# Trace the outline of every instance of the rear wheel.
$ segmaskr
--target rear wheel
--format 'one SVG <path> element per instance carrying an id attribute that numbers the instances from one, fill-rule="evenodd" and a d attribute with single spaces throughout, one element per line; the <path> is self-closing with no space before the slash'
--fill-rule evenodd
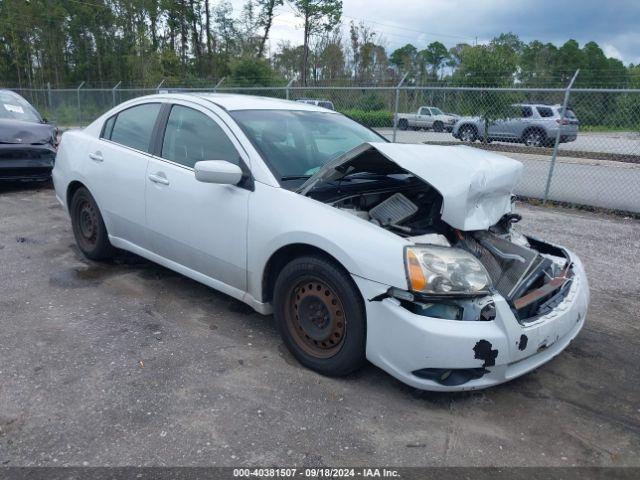
<path id="1" fill-rule="evenodd" d="M 401 130 L 407 130 L 409 125 L 408 126 L 408 121 L 405 119 L 400 119 L 398 123 L 398 128 Z"/>
<path id="2" fill-rule="evenodd" d="M 86 257 L 93 260 L 102 260 L 110 257 L 114 254 L 114 249 L 109 241 L 107 231 L 102 216 L 96 203 L 92 196 L 86 188 L 81 187 L 74 194 L 71 201 L 70 210 L 73 231 L 76 242 L 79 248 Z"/>
<path id="3" fill-rule="evenodd" d="M 525 145 L 532 147 L 539 147 L 544 146 L 547 140 L 545 134 L 541 130 L 533 129 L 526 132 L 523 137 L 523 141 Z"/>
<path id="4" fill-rule="evenodd" d="M 308 256 L 295 259 L 283 268 L 276 281 L 274 291 L 274 314 L 276 322 L 285 344 L 291 352 L 301 364 L 322 374 L 332 376 L 340 376 L 348 374 L 360 368 L 365 363 L 365 341 L 366 321 L 361 296 L 349 275 L 341 268 L 332 262 L 321 257 Z"/>
<path id="5" fill-rule="evenodd" d="M 474 126 L 469 125 L 465 125 L 460 128 L 459 137 L 461 141 L 471 143 L 475 142 L 477 138 L 477 132 Z"/>
<path id="6" fill-rule="evenodd" d="M 436 132 L 441 132 L 444 130 L 444 126 L 442 122 L 440 121 L 436 121 L 433 125 L 433 130 Z"/>

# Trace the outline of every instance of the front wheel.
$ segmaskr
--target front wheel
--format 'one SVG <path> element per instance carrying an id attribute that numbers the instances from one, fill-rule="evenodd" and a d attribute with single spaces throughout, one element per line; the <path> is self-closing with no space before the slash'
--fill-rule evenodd
<path id="1" fill-rule="evenodd" d="M 86 188 L 81 187 L 74 194 L 71 200 L 70 211 L 73 233 L 77 244 L 82 253 L 88 258 L 92 260 L 103 260 L 111 257 L 115 251 L 108 239 L 108 234 L 100 211 L 93 197 Z"/>
<path id="2" fill-rule="evenodd" d="M 286 346 L 301 364 L 324 375 L 333 376 L 342 376 L 354 372 L 365 363 L 366 319 L 361 295 L 349 275 L 341 268 L 332 262 L 321 257 L 305 256 L 293 260 L 282 269 L 275 283 L 273 303 L 276 323 Z"/>

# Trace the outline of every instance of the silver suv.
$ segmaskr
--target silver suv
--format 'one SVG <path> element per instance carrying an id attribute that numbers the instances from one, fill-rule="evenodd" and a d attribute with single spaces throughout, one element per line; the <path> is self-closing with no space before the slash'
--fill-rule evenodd
<path id="1" fill-rule="evenodd" d="M 559 128 L 560 130 L 560 142 L 570 142 L 576 140 L 578 131 L 579 122 L 573 111 L 569 107 L 563 120 L 562 115 L 562 105 L 530 104 L 515 104 L 510 106 L 509 111 L 504 119 L 497 120 L 489 124 L 488 131 L 488 141 L 500 141 L 522 143 L 532 147 L 552 146 L 555 140 Z M 485 128 L 483 119 L 479 117 L 462 117 L 455 124 L 452 131 L 454 137 L 466 142 L 472 142 L 483 137 Z"/>

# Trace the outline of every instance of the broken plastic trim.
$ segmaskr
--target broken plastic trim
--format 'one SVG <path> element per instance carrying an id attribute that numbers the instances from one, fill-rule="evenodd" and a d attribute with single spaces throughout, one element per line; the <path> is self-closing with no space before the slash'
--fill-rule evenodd
<path id="1" fill-rule="evenodd" d="M 435 295 L 411 292 L 394 287 L 390 287 L 386 293 L 373 297 L 368 301 L 381 301 L 387 298 L 393 298 L 400 301 L 401 305 L 412 313 L 417 315 L 448 320 L 463 321 L 493 321 L 496 315 L 495 305 L 492 298 L 488 298 L 485 304 L 479 303 L 476 296 L 462 295 L 458 296 L 444 295 Z M 474 318 L 464 318 L 466 309 L 468 309 L 467 317 L 474 316 Z"/>
<path id="2" fill-rule="evenodd" d="M 457 386 L 462 385 L 471 380 L 480 378 L 489 371 L 484 368 L 452 369 L 435 368 L 424 368 L 412 372 L 412 374 L 420 378 L 434 381 L 442 385 L 449 386 Z"/>

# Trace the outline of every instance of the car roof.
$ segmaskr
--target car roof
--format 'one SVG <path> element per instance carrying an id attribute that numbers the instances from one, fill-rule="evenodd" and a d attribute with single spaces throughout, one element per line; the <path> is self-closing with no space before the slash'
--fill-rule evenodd
<path id="1" fill-rule="evenodd" d="M 148 98 L 156 97 L 181 99 L 194 101 L 195 98 L 201 103 L 211 102 L 229 111 L 242 110 L 292 110 L 307 111 L 330 112 L 326 109 L 312 104 L 269 97 L 240 94 L 212 93 L 195 92 L 193 93 L 169 93 L 149 96 Z"/>

